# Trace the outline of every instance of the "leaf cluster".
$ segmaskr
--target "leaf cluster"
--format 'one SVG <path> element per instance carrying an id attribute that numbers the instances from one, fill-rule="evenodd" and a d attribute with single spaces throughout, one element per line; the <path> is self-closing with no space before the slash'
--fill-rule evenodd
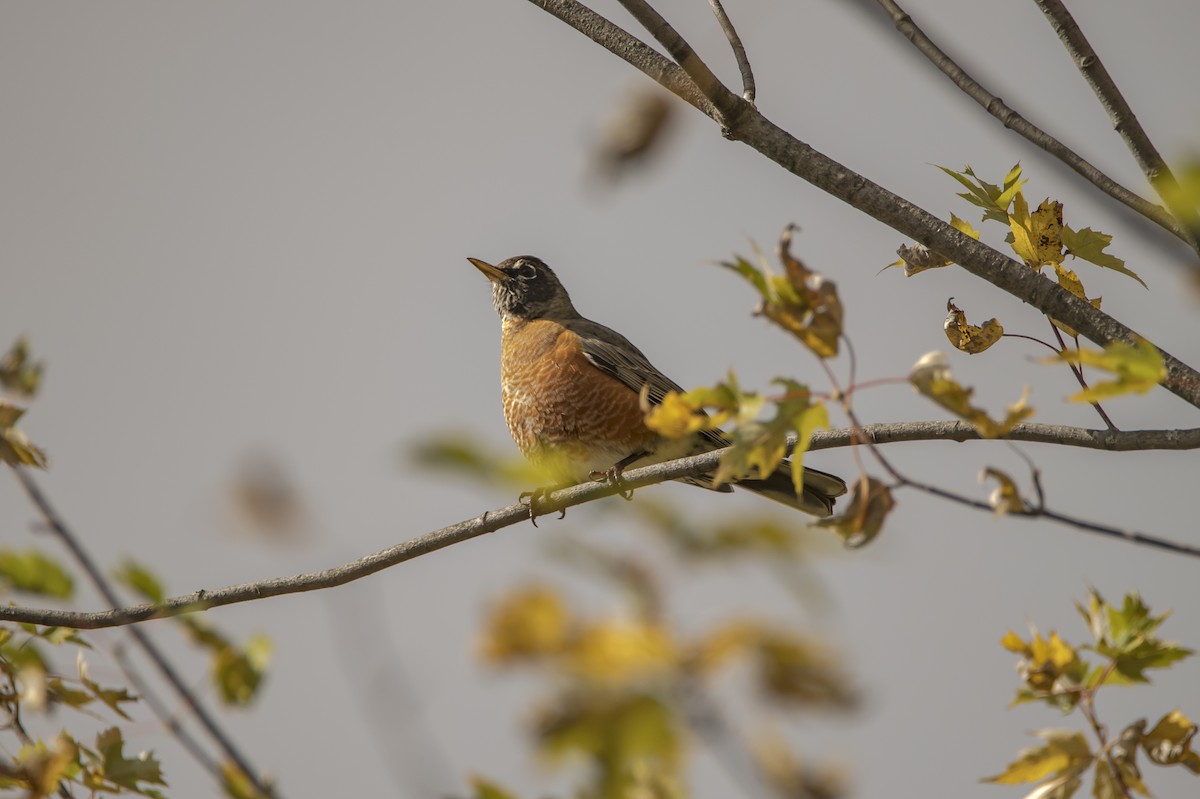
<path id="1" fill-rule="evenodd" d="M 987 781 L 1004 784 L 1039 783 L 1026 799 L 1049 797 L 1068 799 L 1080 788 L 1085 771 L 1093 768 L 1093 795 L 1100 799 L 1116 799 L 1134 792 L 1149 797 L 1136 757 L 1141 750 L 1155 766 L 1180 766 L 1200 776 L 1200 755 L 1189 748 L 1198 728 L 1178 708 L 1163 716 L 1148 733 L 1144 718 L 1126 725 L 1116 739 L 1107 741 L 1095 714 L 1095 696 L 1102 687 L 1148 682 L 1147 670 L 1168 668 L 1194 653 L 1176 643 L 1164 641 L 1155 635 L 1168 614 L 1154 616 L 1136 592 L 1126 595 L 1120 606 L 1108 604 L 1095 590 L 1089 590 L 1087 604 L 1075 603 L 1091 634 L 1092 642 L 1075 648 L 1053 631 L 1045 637 L 1035 629 L 1028 641 L 1010 630 L 1001 640 L 1001 646 L 1021 656 L 1016 666 L 1022 682 L 1013 704 L 1041 701 L 1068 713 L 1079 710 L 1097 734 L 1095 749 L 1082 732 L 1056 729 L 1041 730 L 1035 733 L 1044 743 L 1024 750 L 1005 770 Z"/>

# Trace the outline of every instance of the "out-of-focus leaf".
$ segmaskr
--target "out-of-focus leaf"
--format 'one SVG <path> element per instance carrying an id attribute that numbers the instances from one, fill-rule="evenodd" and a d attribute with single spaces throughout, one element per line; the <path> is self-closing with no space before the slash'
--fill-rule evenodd
<path id="1" fill-rule="evenodd" d="M 1167 377 L 1166 367 L 1162 355 L 1154 345 L 1144 339 L 1139 339 L 1135 344 L 1119 341 L 1109 343 L 1102 352 L 1088 349 L 1069 350 L 1056 357 L 1045 359 L 1043 363 L 1054 363 L 1064 361 L 1074 364 L 1091 366 L 1111 373 L 1116 379 L 1097 383 L 1082 391 L 1068 397 L 1069 402 L 1095 402 L 1128 393 L 1146 393 Z"/>
<path id="2" fill-rule="evenodd" d="M 566 644 L 571 622 L 569 613 L 556 591 L 544 586 L 531 586 L 504 598 L 490 609 L 484 628 L 481 648 L 482 658 L 491 663 L 506 663 L 517 659 L 532 658 L 561 653 Z"/>
<path id="3" fill-rule="evenodd" d="M 978 326 L 969 324 L 963 311 L 953 303 L 953 297 L 947 303 L 948 314 L 944 324 L 944 330 L 949 341 L 958 349 L 969 354 L 977 354 L 983 352 L 999 341 L 1005 329 L 993 318 Z"/>
<path id="4" fill-rule="evenodd" d="M 97 734 L 94 752 L 85 753 L 91 761 L 90 780 L 84 780 L 88 787 L 99 790 L 114 792 L 114 788 L 122 788 L 142 795 L 156 797 L 162 795 L 148 787 L 152 785 L 166 786 L 159 763 L 152 753 L 144 752 L 133 758 L 127 758 L 123 752 L 124 742 L 120 728 L 113 727 Z"/>
<path id="5" fill-rule="evenodd" d="M 858 548 L 871 542 L 879 533 L 887 516 L 895 506 L 896 503 L 888 487 L 876 478 L 864 476 L 861 480 L 855 482 L 850 499 L 842 513 L 816 522 L 819 526 L 831 529 L 840 536 L 847 547 Z"/>
<path id="6" fill-rule="evenodd" d="M 218 689 L 218 694 L 228 705 L 245 707 L 252 703 L 257 696 L 268 667 L 273 646 L 270 637 L 260 633 L 251 636 L 242 649 L 229 644 L 213 651 L 212 672 L 213 679 Z"/>
<path id="7" fill-rule="evenodd" d="M 1025 642 L 1011 629 L 1001 640 L 1001 645 L 1007 649 L 1022 656 L 1022 660 L 1017 663 L 1017 670 L 1025 686 L 1018 692 L 1013 704 L 1031 701 L 1042 701 L 1066 711 L 1072 708 L 1078 703 L 1083 680 L 1087 674 L 1087 663 L 1080 658 L 1077 651 L 1053 631 L 1046 637 L 1035 631 L 1029 642 Z"/>
<path id="8" fill-rule="evenodd" d="M 58 788 L 60 781 L 70 777 L 72 772 L 77 770 L 79 753 L 72 739 L 64 733 L 57 736 L 51 745 L 39 740 L 33 744 L 22 747 L 15 758 L 14 768 L 8 775 L 0 775 L 0 787 L 25 788 L 28 792 L 27 797 L 34 799 L 52 796 Z M 6 776 L 12 781 L 4 786 Z"/>
<path id="9" fill-rule="evenodd" d="M 1141 743 L 1150 760 L 1159 765 L 1182 765 L 1194 774 L 1200 775 L 1200 755 L 1191 749 L 1191 744 L 1197 732 L 1197 725 L 1179 710 L 1175 709 L 1160 719 L 1153 729 L 1141 738 Z"/>
<path id="10" fill-rule="evenodd" d="M 161 603 L 166 597 L 166 593 L 159 578 L 145 565 L 132 560 L 126 560 L 114 575 L 117 580 L 131 589 L 151 603 Z"/>
<path id="11" fill-rule="evenodd" d="M 6 547 L 0 549 L 0 583 L 10 588 L 28 593 L 63 599 L 73 596 L 74 581 L 70 574 L 55 560 L 34 549 L 20 551 Z"/>
<path id="12" fill-rule="evenodd" d="M 139 697 L 130 693 L 126 688 L 104 688 L 90 678 L 88 666 L 81 649 L 77 654 L 77 667 L 80 680 L 85 689 L 95 698 L 107 706 L 114 712 L 126 720 L 132 720 L 121 707 L 121 703 L 131 703 L 139 701 Z"/>
<path id="13" fill-rule="evenodd" d="M 988 466 L 980 475 L 980 483 L 990 478 L 996 480 L 999 484 L 989 496 L 988 501 L 998 516 L 1009 513 L 1018 513 L 1024 511 L 1026 506 L 1012 478 L 1003 471 Z"/>
<path id="14" fill-rule="evenodd" d="M 45 453 L 33 444 L 25 433 L 14 426 L 24 413 L 24 409 L 10 404 L 0 398 L 0 461 L 15 466 L 27 466 L 45 469 L 48 463 Z"/>
<path id="15" fill-rule="evenodd" d="M 666 629 L 658 624 L 621 620 L 608 620 L 583 626 L 573 638 L 566 649 L 567 663 L 572 672 L 582 678 L 597 683 L 626 684 L 661 676 L 673 668 L 678 661 L 677 649 Z"/>
<path id="16" fill-rule="evenodd" d="M 594 147 L 593 160 L 596 172 L 609 180 L 616 179 L 632 167 L 642 164 L 660 150 L 672 126 L 676 100 L 670 95 L 656 87 L 649 90 L 641 88 L 625 93 Z"/>
<path id="17" fill-rule="evenodd" d="M 985 438 L 996 438 L 1005 436 L 1013 427 L 1033 415 L 1034 409 L 1027 405 L 1028 388 L 1017 403 L 1006 408 L 1005 418 L 998 422 L 990 418 L 985 411 L 970 404 L 973 393 L 973 389 L 963 387 L 953 379 L 945 354 L 935 351 L 925 355 L 915 364 L 909 375 L 909 381 L 918 391 L 946 409 L 972 423 L 980 435 Z"/>
<path id="18" fill-rule="evenodd" d="M 469 799 L 517 799 L 515 794 L 509 792 L 488 779 L 478 776 L 472 776 L 470 782 L 473 793 Z"/>
<path id="19" fill-rule="evenodd" d="M 1115 661 L 1114 668 L 1108 672 L 1107 683 L 1148 682 L 1145 671 L 1152 668 L 1168 668 L 1178 661 L 1195 653 L 1173 642 L 1164 642 L 1154 634 L 1169 614 L 1152 616 L 1149 609 L 1136 592 L 1126 595 L 1120 608 L 1110 605 L 1092 588 L 1087 608 L 1077 602 L 1077 608 L 1087 622 L 1095 640 L 1094 648 L 1097 653 Z"/>
<path id="20" fill-rule="evenodd" d="M 26 337 L 19 337 L 5 355 L 0 360 L 0 386 L 18 397 L 31 397 L 38 391 L 44 370 L 44 363 L 33 361 L 30 356 L 29 345 Z"/>
<path id="21" fill-rule="evenodd" d="M 1076 776 L 1093 763 L 1093 755 L 1085 737 L 1077 731 L 1063 730 L 1040 730 L 1033 734 L 1045 741 L 1043 745 L 1022 750 L 1015 761 L 1009 764 L 1003 772 L 995 776 L 986 778 L 985 781 L 1003 784 L 1016 784 L 1041 781 L 1049 777 Z"/>
<path id="22" fill-rule="evenodd" d="M 222 781 L 222 792 L 230 799 L 272 799 L 275 795 L 272 784 L 268 783 L 263 785 L 266 793 L 257 789 L 253 780 L 243 772 L 237 764 L 231 761 L 223 761 L 220 765 Z"/>
<path id="23" fill-rule="evenodd" d="M 606 771 L 608 780 L 619 779 L 633 762 L 650 757 L 669 769 L 676 764 L 681 744 L 679 737 L 680 722 L 669 707 L 653 696 L 638 694 L 616 694 L 605 692 L 568 694 L 555 703 L 552 708 L 541 715 L 537 725 L 537 735 L 542 751 L 546 754 L 557 757 L 573 754 L 585 754 Z"/>

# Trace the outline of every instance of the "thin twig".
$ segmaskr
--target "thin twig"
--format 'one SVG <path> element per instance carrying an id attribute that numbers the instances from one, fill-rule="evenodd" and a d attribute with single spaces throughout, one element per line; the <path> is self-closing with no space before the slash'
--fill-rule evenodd
<path id="1" fill-rule="evenodd" d="M 271 597 L 330 588 L 347 584 L 398 564 L 528 520 L 529 506 L 518 503 L 436 530 L 337 567 L 317 572 L 268 579 L 173 597 L 156 604 L 143 604 L 96 612 L 81 612 L 0 605 L 0 620 L 84 629 L 109 628 Z M 1200 429 L 1123 431 L 1091 430 L 1054 425 L 1022 424 L 1012 430 L 1006 440 L 1038 442 L 1114 451 L 1155 449 L 1188 450 L 1200 448 Z M 652 484 L 706 473 L 715 469 L 725 449 L 625 471 L 619 484 L 604 482 L 586 483 L 550 492 L 538 505 L 543 515 Z M 980 435 L 966 422 L 920 422 L 873 425 L 813 433 L 809 452 L 867 442 L 874 445 L 905 441 L 979 441 Z M 1079 520 L 1047 511 L 1035 514 L 1082 529 L 1179 554 L 1200 557 L 1200 548 Z M 908 481 L 912 486 L 989 511 L 990 506 Z"/>
<path id="2" fill-rule="evenodd" d="M 1166 209 L 1149 201 L 1117 182 L 1056 138 L 1032 123 L 977 81 L 948 55 L 938 47 L 895 0 L 875 0 L 891 17 L 897 30 L 907 38 L 922 54 L 960 89 L 1006 127 L 1061 161 L 1100 190 L 1173 234 L 1200 252 L 1200 244 L 1189 239 L 1187 232 Z"/>
<path id="3" fill-rule="evenodd" d="M 967 236 L 926 211 L 810 147 L 764 117 L 756 108 L 722 87 L 721 102 L 698 103 L 694 84 L 688 81 L 681 86 L 672 63 L 576 0 L 529 0 L 641 70 L 721 124 L 723 135 L 746 145 L 806 181 L 960 265 L 965 270 L 1077 330 L 1094 343 L 1104 346 L 1116 341 L 1134 342 L 1140 339 L 1132 329 L 1023 264 L 977 240 Z M 1200 407 L 1200 372 L 1158 347 L 1167 371 L 1161 385 L 1195 407 Z M 739 111 L 731 118 L 725 110 L 732 103 Z"/>
<path id="4" fill-rule="evenodd" d="M 743 98 L 750 103 L 754 103 L 756 96 L 756 86 L 751 66 L 744 46 L 736 30 L 724 9 L 720 0 L 710 0 L 710 4 L 719 24 L 727 39 L 733 51 L 741 76 L 743 88 Z"/>
<path id="5" fill-rule="evenodd" d="M 1150 183 L 1182 225 L 1193 248 L 1200 250 L 1200 217 L 1196 209 L 1178 201 L 1180 188 L 1178 182 L 1081 30 L 1061 0 L 1034 0 L 1049 21 L 1083 76 L 1096 95 L 1111 121 Z"/>
<path id="6" fill-rule="evenodd" d="M 265 797 L 274 795 L 252 768 L 246 758 L 186 684 L 162 652 L 141 628 L 130 624 L 129 632 L 137 644 L 147 655 L 164 678 L 228 759 L 238 768 L 261 796 Z M 26 469 L 15 466 L 13 468 L 26 493 L 52 531 L 69 551 L 103 597 L 115 609 L 109 612 L 122 626 L 132 621 L 119 610 L 122 601 L 94 561 L 58 515 Z"/>
<path id="7" fill-rule="evenodd" d="M 690 78 L 718 112 L 717 121 L 726 129 L 732 128 L 745 110 L 752 107 L 725 87 L 685 39 L 646 0 L 618 0 L 623 7 L 666 49 L 668 53 Z"/>
<path id="8" fill-rule="evenodd" d="M 172 737 L 176 739 L 199 765 L 219 782 L 223 779 L 220 764 L 212 758 L 187 730 L 176 715 L 172 713 L 136 670 L 123 645 L 118 643 L 112 650 L 117 664 L 125 678 Z"/>
<path id="9" fill-rule="evenodd" d="M 1114 432 L 1118 429 L 1098 402 L 1093 401 L 1089 403 L 1093 407 L 1109 429 Z M 1083 374 L 1082 366 L 1068 362 L 1067 364 L 1081 386 L 1085 391 L 1090 388 Z M 1052 319 L 1047 319 L 1059 344 L 1059 354 L 1066 353 L 1068 349 L 1059 329 Z M 1078 341 L 1076 337 L 1076 348 L 1078 351 Z"/>

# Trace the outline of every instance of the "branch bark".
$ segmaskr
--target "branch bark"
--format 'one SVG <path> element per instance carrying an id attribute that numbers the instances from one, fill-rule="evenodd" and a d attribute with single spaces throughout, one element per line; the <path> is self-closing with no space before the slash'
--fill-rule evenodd
<path id="1" fill-rule="evenodd" d="M 518 503 L 436 530 L 343 565 L 318 572 L 269 579 L 173 597 L 157 604 L 144 604 L 96 612 L 85 612 L 0 605 L 0 620 L 84 629 L 115 627 L 276 596 L 325 589 L 343 585 L 420 556 L 529 520 L 529 506 Z M 1006 440 L 1052 443 L 1114 451 L 1154 449 L 1187 450 L 1200 448 L 1200 429 L 1121 431 L 1097 430 L 1025 423 L 1014 428 Z M 587 483 L 554 491 L 538 504 L 540 512 L 547 514 L 632 489 L 713 471 L 725 449 L 626 471 L 621 484 Z M 883 424 L 815 433 L 808 451 L 850 446 L 865 440 L 877 444 L 911 441 L 968 441 L 981 439 L 971 426 L 963 421 Z M 1076 521 L 1044 510 L 1027 515 L 1047 517 L 1085 529 L 1174 552 L 1200 557 L 1200 547 L 1178 544 L 1151 536 Z M 990 510 L 982 501 L 978 506 Z"/>
<path id="2" fill-rule="evenodd" d="M 722 126 L 723 135 L 747 145 L 799 177 L 962 266 L 966 270 L 1071 327 L 1096 344 L 1103 346 L 1116 341 L 1134 342 L 1140 337 L 1131 329 L 1039 273 L 955 229 L 933 215 L 813 149 L 767 119 L 756 108 L 717 84 L 709 98 L 716 112 L 705 112 Z M 574 0 L 530 0 L 651 76 L 673 92 L 679 81 L 666 59 L 612 24 L 600 25 L 601 17 Z M 1200 373 L 1159 347 L 1168 374 L 1161 385 L 1194 406 L 1200 408 Z M 695 100 L 694 83 L 682 99 Z M 667 23 L 654 13 L 651 24 Z M 736 114 L 727 111 L 731 103 L 741 108 Z M 632 0 L 623 0 L 625 5 L 645 6 Z M 657 34 L 670 39 L 665 31 Z M 592 35 L 602 29 L 603 36 Z"/>
<path id="3" fill-rule="evenodd" d="M 1179 194 L 1179 184 L 1080 28 L 1061 0 L 1034 0 L 1049 21 L 1081 73 L 1106 111 L 1114 127 L 1125 143 L 1148 180 L 1183 226 L 1192 242 L 1200 241 L 1200 217 L 1196 210 L 1174 200 Z"/>
<path id="4" fill-rule="evenodd" d="M 906 38 L 935 66 L 960 89 L 1006 127 L 1061 161 L 1106 194 L 1170 232 L 1200 254 L 1200 243 L 1194 239 L 1166 209 L 1149 201 L 1117 182 L 1052 135 L 1035 125 L 978 82 L 933 42 L 906 11 L 894 0 L 875 0 L 892 19 L 897 30 Z"/>

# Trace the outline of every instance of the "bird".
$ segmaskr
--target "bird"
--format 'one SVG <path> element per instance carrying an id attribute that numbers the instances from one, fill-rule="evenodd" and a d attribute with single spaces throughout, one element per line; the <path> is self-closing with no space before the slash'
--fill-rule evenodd
<path id="1" fill-rule="evenodd" d="M 605 477 L 619 482 L 621 470 L 634 465 L 644 466 L 729 446 L 729 438 L 719 429 L 704 430 L 682 439 L 667 439 L 646 426 L 642 398 L 659 405 L 668 392 L 684 390 L 649 362 L 645 355 L 623 335 L 580 314 L 554 271 L 539 258 L 522 254 L 494 265 L 476 258 L 466 259 L 491 282 L 493 304 L 501 320 L 501 391 L 505 421 L 516 444 L 526 458 L 564 486 Z M 769 476 L 738 479 L 735 485 L 820 518 L 831 515 L 836 497 L 846 494 L 846 482 L 832 474 L 805 468 L 802 493 L 795 492 L 790 462 L 785 460 Z M 731 492 L 730 484 L 712 485 L 712 474 L 680 478 L 682 482 L 720 492 Z"/>

